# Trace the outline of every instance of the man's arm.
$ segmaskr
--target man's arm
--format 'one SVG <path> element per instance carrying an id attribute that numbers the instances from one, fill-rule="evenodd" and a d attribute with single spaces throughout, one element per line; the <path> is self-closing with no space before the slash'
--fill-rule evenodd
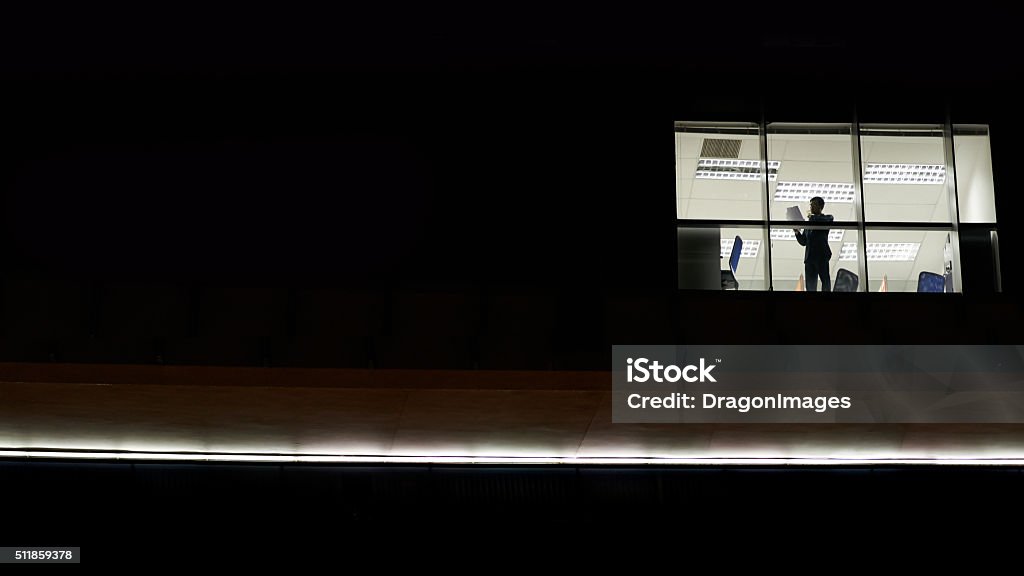
<path id="1" fill-rule="evenodd" d="M 797 242 L 802 246 L 806 246 L 806 236 L 802 231 L 797 229 L 793 229 L 796 237 Z"/>

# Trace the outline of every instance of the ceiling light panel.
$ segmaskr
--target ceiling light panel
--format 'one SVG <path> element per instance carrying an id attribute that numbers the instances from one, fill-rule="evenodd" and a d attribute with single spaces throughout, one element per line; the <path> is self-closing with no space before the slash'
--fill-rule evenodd
<path id="1" fill-rule="evenodd" d="M 911 262 L 915 260 L 920 247 L 920 243 L 866 243 L 867 261 L 896 261 Z M 857 261 L 857 243 L 843 243 L 838 260 Z"/>
<path id="2" fill-rule="evenodd" d="M 824 199 L 826 203 L 853 203 L 855 194 L 854 185 L 849 183 L 803 182 L 779 181 L 774 194 L 774 201 L 806 201 L 813 197 L 819 196 Z"/>
<path id="3" fill-rule="evenodd" d="M 699 179 L 746 180 L 759 180 L 761 176 L 761 162 L 757 160 L 725 159 L 717 159 L 704 158 L 699 159 L 695 177 Z M 768 161 L 768 177 L 769 181 L 776 181 L 781 162 L 777 161 Z"/>
<path id="4" fill-rule="evenodd" d="M 756 258 L 759 252 L 761 240 L 744 240 L 740 256 L 742 258 Z M 721 239 L 721 258 L 727 258 L 731 255 L 734 239 Z"/>
<path id="5" fill-rule="evenodd" d="M 864 183 L 895 184 L 943 184 L 945 180 L 945 166 L 941 164 L 880 164 L 868 163 L 865 169 L 864 176 Z"/>

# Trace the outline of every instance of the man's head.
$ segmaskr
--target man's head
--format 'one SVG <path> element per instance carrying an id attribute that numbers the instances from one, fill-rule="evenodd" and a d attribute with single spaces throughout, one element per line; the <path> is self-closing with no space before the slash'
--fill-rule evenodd
<path id="1" fill-rule="evenodd" d="M 810 199 L 810 203 L 811 213 L 815 215 L 821 215 L 822 211 L 825 204 L 824 199 L 820 197 L 814 197 Z"/>

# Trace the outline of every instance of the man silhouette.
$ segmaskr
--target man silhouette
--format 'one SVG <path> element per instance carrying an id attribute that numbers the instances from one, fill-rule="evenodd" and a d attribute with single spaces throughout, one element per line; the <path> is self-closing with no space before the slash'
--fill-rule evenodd
<path id="1" fill-rule="evenodd" d="M 812 292 L 817 290 L 819 276 L 820 276 L 823 292 L 831 292 L 831 282 L 829 264 L 832 253 L 828 244 L 829 229 L 808 229 L 806 233 L 794 228 L 797 241 L 800 245 L 805 246 L 805 255 L 804 259 L 806 290 Z M 808 222 L 833 222 L 833 216 L 821 214 L 825 203 L 822 197 L 815 197 L 810 199 L 810 211 L 808 215 Z"/>

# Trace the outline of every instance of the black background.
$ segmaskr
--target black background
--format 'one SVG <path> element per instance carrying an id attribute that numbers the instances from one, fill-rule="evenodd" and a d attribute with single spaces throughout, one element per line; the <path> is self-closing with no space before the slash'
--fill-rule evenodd
<path id="1" fill-rule="evenodd" d="M 673 130 L 680 120 L 848 121 L 854 108 L 862 122 L 942 122 L 948 109 L 954 122 L 991 124 L 1004 295 L 966 295 L 936 304 L 892 295 L 851 300 L 811 298 L 815 306 L 852 323 L 837 341 L 1017 342 L 1021 280 L 1016 262 L 1023 238 L 1013 225 L 1020 206 L 1015 170 L 1019 163 L 1017 62 L 1020 50 L 1012 18 L 973 7 L 953 16 L 938 7 L 765 5 L 684 5 L 668 10 L 480 6 L 344 8 L 327 11 L 238 8 L 68 7 L 9 13 L 1 20 L 3 114 L 0 165 L 3 222 L 0 251 L 6 283 L 34 277 L 40 286 L 82 286 L 78 321 L 87 335 L 105 309 L 95 304 L 110 283 L 140 281 L 181 286 L 188 307 L 211 285 L 267 286 L 287 292 L 314 287 L 388 294 L 438 290 L 477 295 L 499 288 L 547 293 L 551 316 L 537 322 L 552 348 L 537 359 L 508 348 L 492 368 L 604 368 L 608 343 L 685 342 L 700 319 L 721 318 L 721 296 L 675 292 Z M 14 534 L 77 536 L 116 563 L 115 537 L 145 541 L 135 524 L 164 538 L 194 529 L 202 541 L 239 534 L 275 538 L 288 526 L 327 522 L 394 527 L 454 518 L 459 525 L 520 526 L 546 522 L 542 494 L 552 482 L 571 503 L 559 520 L 577 526 L 601 521 L 592 507 L 608 507 L 611 528 L 633 522 L 670 522 L 693 509 L 645 505 L 675 501 L 658 474 L 558 483 L 559 470 L 518 488 L 478 470 L 485 495 L 437 496 L 452 486 L 436 474 L 416 476 L 407 484 L 424 502 L 374 508 L 365 497 L 386 471 L 358 478 L 345 497 L 326 495 L 338 508 L 291 516 L 293 499 L 316 481 L 296 489 L 276 472 L 233 471 L 182 490 L 179 469 L 166 467 L 164 485 L 118 469 L 106 481 L 82 466 L 69 473 L 25 467 L 4 475 L 7 487 L 40 496 L 65 481 L 83 486 L 77 519 L 61 528 L 32 510 L 27 496 Z M 710 497 L 780 493 L 793 503 L 814 486 L 820 503 L 834 490 L 854 490 L 855 498 L 834 504 L 839 511 L 896 510 L 910 502 L 910 517 L 947 520 L 998 508 L 1020 483 L 1017 469 L 993 479 L 981 473 L 896 469 L 862 482 L 841 470 L 799 477 L 782 470 L 730 474 L 728 483 L 671 473 L 704 503 L 699 518 L 721 524 L 749 510 L 740 506 L 715 508 Z M 770 342 L 801 341 L 774 321 L 808 305 L 785 294 L 737 295 L 728 304 L 738 322 L 709 330 L 718 342 L 740 332 Z M 324 361 L 331 366 L 467 367 L 487 365 L 488 349 L 441 357 L 373 355 L 384 342 L 353 360 Z M 47 334 L 38 347 L 8 347 L 7 360 L 73 360 L 71 342 Z M 226 335 L 205 342 L 207 363 L 225 363 Z M 923 329 L 879 332 L 876 323 L 895 314 Z M 125 348 L 116 347 L 82 361 L 135 361 Z M 14 289 L 5 290 L 5 317 L 26 308 Z M 235 493 L 218 525 L 203 515 Z M 647 318 L 611 323 L 615 306 Z M 173 346 L 155 344 L 144 361 L 159 361 Z M 242 363 L 267 363 L 267 341 Z M 187 336 L 204 335 L 203 313 L 196 313 Z M 253 503 L 271 502 L 275 511 L 253 516 Z M 164 506 L 148 517 L 136 512 L 157 499 Z M 763 499 L 758 514 L 782 514 Z M 89 519 L 114 527 L 92 532 Z M 987 495 L 978 508 L 969 493 Z M 822 518 L 804 507 L 807 522 Z"/>
<path id="2" fill-rule="evenodd" d="M 829 15 L 804 7 L 739 6 L 734 10 L 689 7 L 638 14 L 582 8 L 538 11 L 458 8 L 358 9 L 302 13 L 220 9 L 197 14 L 148 10 L 75 11 L 11 16 L 5 22 L 4 257 L 9 265 L 112 277 L 211 278 L 418 287 L 436 284 L 538 283 L 600 290 L 619 287 L 674 289 L 672 129 L 674 120 L 831 121 L 848 121 L 855 106 L 862 121 L 942 122 L 949 108 L 955 122 L 991 123 L 999 211 L 1005 222 L 1016 210 L 1013 187 L 1015 88 L 1011 38 L 1001 36 L 998 15 L 973 13 L 944 24 L 934 10 L 898 9 Z M 1012 232 L 1001 238 L 1008 265 L 1018 245 Z M 1015 266 L 1004 267 L 1006 290 L 1017 291 Z"/>

